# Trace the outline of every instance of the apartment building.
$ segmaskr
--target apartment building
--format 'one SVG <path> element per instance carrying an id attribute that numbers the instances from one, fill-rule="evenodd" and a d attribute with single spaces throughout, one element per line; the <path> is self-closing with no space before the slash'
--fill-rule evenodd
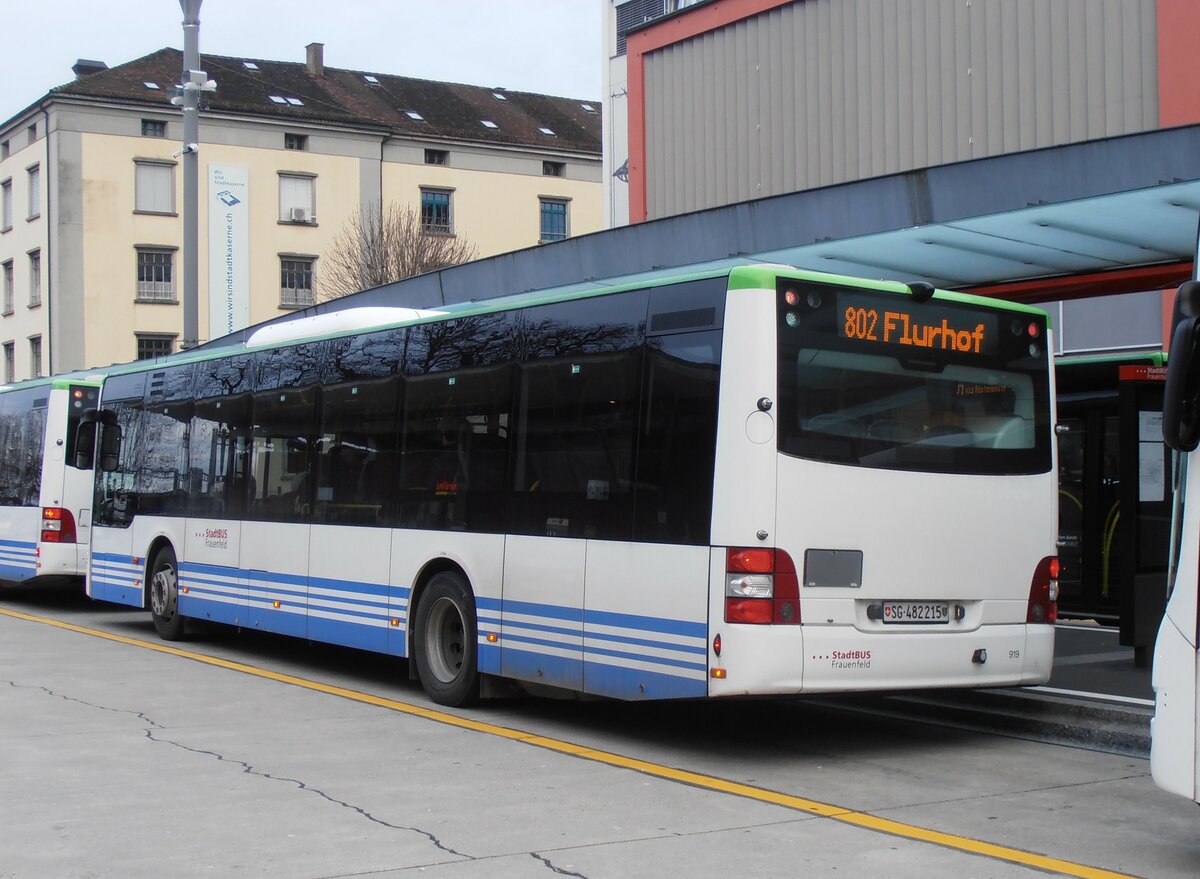
<path id="1" fill-rule="evenodd" d="M 320 295 L 321 259 L 352 215 L 399 203 L 419 212 L 425 234 L 465 238 L 482 258 L 602 229 L 600 103 L 594 100 L 565 98 L 324 67 L 321 43 L 308 45 L 304 63 L 204 55 L 201 66 L 217 88 L 202 95 L 199 145 L 199 341 L 309 305 Z M 0 265 L 3 269 L 0 379 L 7 381 L 172 352 L 182 339 L 182 118 L 173 99 L 182 73 L 182 52 L 168 48 L 117 66 L 80 60 L 73 81 L 54 89 L 0 126 Z M 236 324 L 219 321 L 214 305 L 235 286 L 244 301 Z M 224 223 L 237 212 L 239 229 Z"/>

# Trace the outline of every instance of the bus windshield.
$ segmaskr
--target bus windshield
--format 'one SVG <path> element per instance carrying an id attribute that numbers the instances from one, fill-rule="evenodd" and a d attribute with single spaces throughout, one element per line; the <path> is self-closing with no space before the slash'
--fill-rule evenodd
<path id="1" fill-rule="evenodd" d="M 918 303 L 913 297 L 809 282 L 779 282 L 779 449 L 786 454 L 819 461 L 866 467 L 943 473 L 1018 474 L 1044 473 L 1050 469 L 1050 414 L 1046 319 L 1034 312 L 1009 312 L 941 298 Z"/>

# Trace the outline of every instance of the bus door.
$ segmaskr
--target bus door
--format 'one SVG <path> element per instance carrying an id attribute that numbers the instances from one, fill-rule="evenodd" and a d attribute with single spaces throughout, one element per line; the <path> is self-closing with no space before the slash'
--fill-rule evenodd
<path id="1" fill-rule="evenodd" d="M 106 379 L 101 396 L 102 421 L 98 428 L 96 455 L 91 561 L 86 587 L 92 598 L 139 607 L 143 607 L 145 559 L 135 556 L 132 527 L 138 511 L 137 480 L 141 462 L 141 432 L 144 409 L 145 373 Z M 108 454 L 116 447 L 116 455 Z"/>
<path id="2" fill-rule="evenodd" d="M 184 558 L 180 559 L 180 576 L 185 589 L 179 596 L 180 612 L 186 616 L 237 625 L 247 625 L 247 599 L 239 567 L 242 525 L 249 483 L 250 394 L 223 394 L 219 362 L 215 362 L 197 377 L 197 394 L 190 434 L 188 471 L 190 506 L 186 529 Z"/>
<path id="3" fill-rule="evenodd" d="M 397 380 L 381 378 L 325 387 L 322 394 L 321 434 L 316 444 L 314 513 L 309 550 L 308 638 L 404 656 L 404 646 L 392 633 L 400 635 L 405 629 L 388 623 L 403 616 L 389 583 L 393 531 L 383 526 L 389 521 L 389 504 L 394 504 Z"/>
<path id="4" fill-rule="evenodd" d="M 656 334 L 646 348 L 636 446 L 636 469 L 631 480 L 620 474 L 619 486 L 633 486 L 616 491 L 608 502 L 619 506 L 613 512 L 632 521 L 633 539 L 588 541 L 586 565 L 584 688 L 590 693 L 628 699 L 700 697 L 707 694 L 709 544 L 720 369 L 721 330 Z M 719 326 L 720 309 L 712 309 L 710 318 L 694 306 L 703 303 L 695 289 L 688 290 L 686 302 L 670 302 L 671 288 L 652 291 L 650 333 L 660 317 L 672 316 L 675 329 L 684 321 L 674 315 L 700 313 L 692 322 Z M 718 306 L 724 303 L 724 278 L 717 280 Z M 630 445 L 617 464 L 634 459 Z"/>
<path id="5" fill-rule="evenodd" d="M 249 628 L 302 637 L 307 634 L 310 527 L 315 480 L 309 477 L 314 461 L 313 450 L 316 408 L 316 389 L 286 387 L 254 394 L 246 514 L 242 527 L 240 554 L 241 584 L 247 594 Z"/>
<path id="6" fill-rule="evenodd" d="M 1127 452 L 1120 456 L 1120 507 L 1117 516 L 1126 520 L 1119 529 L 1121 594 L 1120 644 L 1135 648 L 1135 666 L 1145 668 L 1166 603 L 1166 583 L 1170 536 L 1172 468 L 1170 451 L 1163 442 L 1162 413 L 1166 368 L 1138 365 L 1123 365 L 1120 371 L 1120 431 Z"/>
<path id="7" fill-rule="evenodd" d="M 502 674 L 580 691 L 586 690 L 585 661 L 592 659 L 584 644 L 589 554 L 599 540 L 628 544 L 632 540 L 633 472 L 648 291 L 635 290 L 580 303 L 559 303 L 529 309 L 516 318 L 515 335 L 524 340 L 523 361 L 515 371 L 516 405 L 510 475 L 512 494 L 510 536 L 506 537 L 502 607 Z"/>
<path id="8" fill-rule="evenodd" d="M 518 396 L 511 532 L 505 542 L 502 612 L 501 673 L 505 676 L 574 690 L 583 691 L 583 646 L 582 641 L 586 548 L 594 506 L 606 505 L 614 484 L 604 468 L 597 468 L 598 437 L 573 428 L 570 418 L 575 387 L 592 375 L 591 364 L 556 360 L 522 367 L 517 372 Z"/>

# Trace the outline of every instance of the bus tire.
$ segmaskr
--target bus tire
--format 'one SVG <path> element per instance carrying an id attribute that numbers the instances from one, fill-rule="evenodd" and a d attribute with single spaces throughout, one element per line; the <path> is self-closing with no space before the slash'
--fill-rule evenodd
<path id="1" fill-rule="evenodd" d="M 183 639 L 185 628 L 185 618 L 180 615 L 178 607 L 178 570 L 175 554 L 171 546 L 165 546 L 157 552 L 152 563 L 149 584 L 150 593 L 149 601 L 153 622 L 158 635 L 164 640 L 176 641 Z"/>
<path id="2" fill-rule="evenodd" d="M 433 576 L 417 605 L 413 656 L 422 686 L 431 699 L 438 704 L 457 707 L 471 704 L 478 699 L 480 682 L 477 659 L 477 625 L 474 596 L 464 579 L 456 572 L 444 571 Z"/>

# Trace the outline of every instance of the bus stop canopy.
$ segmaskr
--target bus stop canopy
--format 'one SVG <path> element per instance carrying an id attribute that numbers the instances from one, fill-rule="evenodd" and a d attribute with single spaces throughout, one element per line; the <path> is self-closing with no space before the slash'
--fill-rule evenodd
<path id="1" fill-rule="evenodd" d="M 962 162 L 755 200 L 618 228 L 478 260 L 317 304 L 266 323 L 364 306 L 401 306 L 423 308 L 543 289 L 572 289 L 678 272 L 684 266 L 700 270 L 754 262 L 776 262 L 819 271 L 903 281 L 924 280 L 943 288 L 962 289 L 1026 301 L 1043 301 L 1102 293 L 1139 291 L 1172 285 L 1191 276 L 1200 212 L 1200 125 L 1191 125 Z M 207 344 L 214 347 L 239 342 L 257 326 Z"/>

